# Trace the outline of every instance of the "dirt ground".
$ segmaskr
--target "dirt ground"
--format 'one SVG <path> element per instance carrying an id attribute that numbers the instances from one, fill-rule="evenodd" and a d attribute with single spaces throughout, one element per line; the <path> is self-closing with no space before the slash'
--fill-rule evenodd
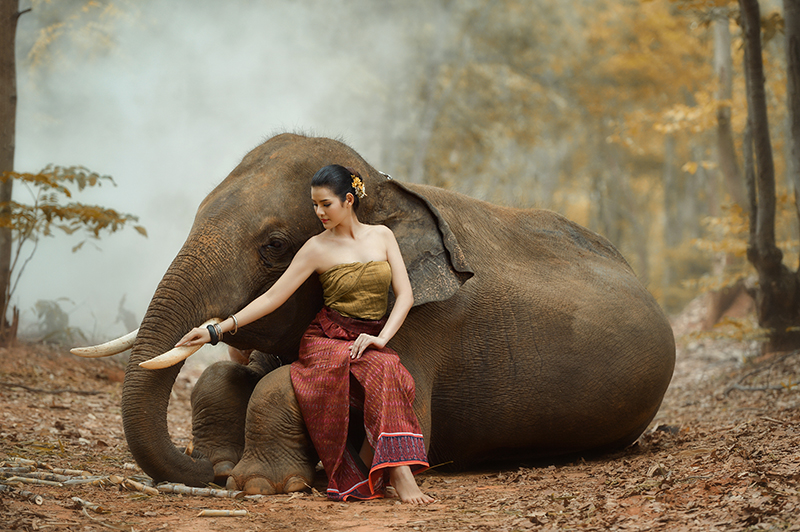
<path id="1" fill-rule="evenodd" d="M 391 499 L 360 503 L 334 503 L 321 496 L 325 480 L 319 477 L 313 491 L 291 495 L 230 499 L 171 494 L 148 495 L 112 484 L 55 486 L 11 483 L 12 489 L 0 492 L 0 530 L 141 531 L 167 530 L 184 531 L 228 530 L 236 532 L 267 530 L 427 531 L 476 530 L 506 531 L 525 530 L 800 530 L 800 392 L 800 352 L 782 353 L 758 358 L 756 345 L 685 336 L 700 322 L 699 311 L 690 309 L 673 322 L 679 344 L 676 372 L 657 419 L 635 445 L 611 456 L 553 464 L 521 464 L 501 469 L 484 469 L 457 474 L 431 470 L 418 477 L 423 489 L 438 500 L 427 507 L 412 507 Z M 34 460 L 44 467 L 84 470 L 101 477 L 117 476 L 142 480 L 124 441 L 119 407 L 123 369 L 119 361 L 77 359 L 64 350 L 40 345 L 22 345 L 0 351 L 0 463 L 6 469 L 19 458 Z M 169 416 L 173 441 L 184 446 L 189 440 L 188 397 L 198 372 L 183 371 L 176 385 Z M 244 517 L 197 517 L 203 509 L 246 510 Z M 41 506 L 26 499 L 20 489 L 42 496 Z M 73 496 L 101 506 L 95 510 L 83 508 Z M 7 478 L 14 473 L 1 469 Z"/>

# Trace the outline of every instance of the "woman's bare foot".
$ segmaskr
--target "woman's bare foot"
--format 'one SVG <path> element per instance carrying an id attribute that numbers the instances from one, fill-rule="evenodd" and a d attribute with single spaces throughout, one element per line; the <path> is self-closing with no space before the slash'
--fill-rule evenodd
<path id="1" fill-rule="evenodd" d="M 391 484 L 395 489 L 402 502 L 414 504 L 427 504 L 433 502 L 433 498 L 423 493 L 418 486 L 411 471 L 409 466 L 399 466 L 391 469 L 390 474 L 390 480 Z"/>

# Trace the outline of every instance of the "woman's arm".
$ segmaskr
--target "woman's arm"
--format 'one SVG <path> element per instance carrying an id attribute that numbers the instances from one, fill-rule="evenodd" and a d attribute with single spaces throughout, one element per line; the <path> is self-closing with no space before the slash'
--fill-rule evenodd
<path id="1" fill-rule="evenodd" d="M 385 325 L 377 337 L 363 334 L 357 338 L 351 350 L 351 358 L 359 358 L 370 345 L 374 345 L 377 349 L 382 349 L 401 327 L 414 302 L 412 290 L 408 274 L 396 239 L 390 229 L 385 228 L 384 238 L 387 251 L 387 259 L 392 269 L 392 286 L 395 296 L 395 303 Z"/>
<path id="2" fill-rule="evenodd" d="M 272 312 L 282 305 L 308 278 L 316 270 L 315 255 L 312 250 L 313 245 L 308 241 L 297 253 L 286 270 L 268 291 L 255 299 L 235 314 L 240 328 Z M 210 332 L 205 328 L 198 327 L 193 329 L 182 338 L 175 346 L 183 346 L 200 345 L 210 341 Z M 232 330 L 235 325 L 233 319 L 229 317 L 223 321 L 219 325 L 223 333 Z"/>

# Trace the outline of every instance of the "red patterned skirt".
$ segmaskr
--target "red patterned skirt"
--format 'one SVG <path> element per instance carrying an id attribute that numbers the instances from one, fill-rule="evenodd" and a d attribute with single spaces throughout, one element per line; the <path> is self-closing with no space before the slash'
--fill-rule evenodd
<path id="1" fill-rule="evenodd" d="M 360 333 L 378 335 L 385 322 L 348 318 L 324 306 L 306 331 L 300 345 L 299 359 L 291 365 L 291 379 L 307 429 L 328 476 L 328 497 L 335 500 L 381 498 L 388 481 L 388 468 L 407 464 L 415 475 L 428 468 L 425 447 L 418 420 L 412 408 L 415 392 L 414 381 L 393 350 L 386 348 L 382 350 L 367 349 L 360 359 L 350 359 L 350 347 Z M 353 434 L 365 431 L 366 438 L 375 451 L 372 464 L 366 467 L 358 456 L 360 437 L 353 441 Z M 351 412 L 363 417 L 363 427 L 351 424 Z"/>

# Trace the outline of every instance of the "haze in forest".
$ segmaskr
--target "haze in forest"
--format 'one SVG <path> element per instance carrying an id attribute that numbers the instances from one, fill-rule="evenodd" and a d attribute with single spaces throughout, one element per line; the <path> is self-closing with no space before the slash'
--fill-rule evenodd
<path id="1" fill-rule="evenodd" d="M 24 56 L 18 57 L 19 98 L 15 168 L 35 171 L 48 164 L 79 165 L 113 177 L 118 187 L 103 187 L 75 199 L 135 214 L 150 234 L 147 239 L 128 229 L 71 253 L 76 240 L 60 235 L 42 240 L 19 285 L 14 303 L 22 309 L 23 333 L 33 317 L 30 309 L 37 300 L 58 300 L 70 314 L 70 323 L 100 338 L 124 332 L 130 324 L 117 322 L 119 301 L 140 320 L 157 284 L 188 233 L 197 207 L 208 192 L 227 175 L 247 152 L 273 134 L 288 130 L 342 138 L 380 168 L 382 134 L 388 136 L 392 124 L 381 123 L 382 109 L 406 71 L 415 67 L 407 62 L 408 41 L 390 15 L 361 13 L 359 3 L 291 2 L 152 2 L 136 2 L 131 19 L 115 22 L 111 47 L 94 56 L 67 38 L 56 52 L 65 67 L 53 66 L 32 75 Z M 18 41 L 32 38 L 34 16 L 28 13 L 19 20 Z M 15 196 L 30 201 L 21 186 Z"/>
<path id="2" fill-rule="evenodd" d="M 75 199 L 137 215 L 149 238 L 128 229 L 71 253 L 77 240 L 59 235 L 41 241 L 12 302 L 22 309 L 23 335 L 35 320 L 31 309 L 36 300 L 58 300 L 71 320 L 95 341 L 126 332 L 142 317 L 160 278 L 186 238 L 198 204 L 250 150 L 275 133 L 294 131 L 342 139 L 374 166 L 400 180 L 433 184 L 507 206 L 550 208 L 608 238 L 621 252 L 667 312 L 676 312 L 709 283 L 723 283 L 749 274 L 742 247 L 747 237 L 741 213 L 731 206 L 736 197 L 719 164 L 717 110 L 730 107 L 731 148 L 740 159 L 746 114 L 740 30 L 729 2 L 581 0 L 577 2 L 498 0 L 325 1 L 321 0 L 143 1 L 124 0 L 37 2 L 47 10 L 21 16 L 17 33 L 19 96 L 15 168 L 35 172 L 48 164 L 81 165 L 114 178 L 118 187 L 104 187 Z M 781 2 L 761 2 L 766 25 L 764 51 L 780 195 L 786 192 L 786 114 L 782 32 L 769 30 L 770 14 Z M 48 59 L 37 66 L 28 54 L 43 29 L 61 21 L 73 21 L 42 55 Z M 732 57 L 732 96 L 725 95 L 715 70 L 715 56 L 725 48 Z M 788 205 L 782 202 L 777 233 L 782 243 L 796 239 Z M 722 273 L 714 270 L 714 251 L 736 258 Z M 101 13 L 93 19 L 80 8 L 90 4 Z M 128 324 L 118 320 L 122 297 Z M 24 187 L 15 188 L 15 198 L 26 201 Z M 720 30 L 730 41 L 727 47 L 716 40 Z M 714 242 L 714 230 L 728 240 Z"/>

